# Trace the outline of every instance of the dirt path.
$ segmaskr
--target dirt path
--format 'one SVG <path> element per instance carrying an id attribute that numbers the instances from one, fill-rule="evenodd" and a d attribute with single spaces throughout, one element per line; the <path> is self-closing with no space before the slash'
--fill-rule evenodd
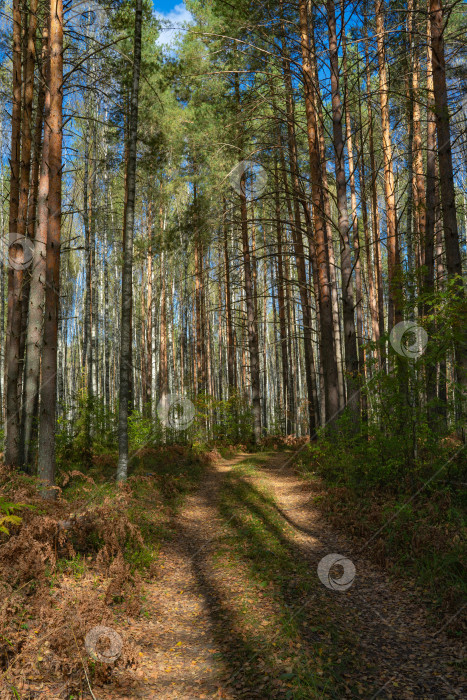
<path id="1" fill-rule="evenodd" d="M 196 577 L 197 557 L 206 557 L 215 545 L 220 526 L 217 510 L 217 497 L 222 481 L 222 475 L 248 456 L 240 453 L 235 459 L 221 461 L 210 468 L 198 492 L 187 499 L 180 513 L 172 524 L 177 536 L 168 543 L 161 555 L 161 575 L 157 581 L 146 587 L 147 598 L 144 605 L 148 618 L 135 628 L 132 624 L 132 637 L 142 653 L 139 660 L 138 679 L 133 687 L 131 697 L 164 700 L 194 700 L 198 698 L 229 698 L 233 697 L 222 690 L 221 680 L 225 675 L 225 669 L 216 657 L 219 651 L 213 636 L 205 593 Z"/>
<path id="2" fill-rule="evenodd" d="M 242 454 L 232 461 L 221 461 L 210 468 L 198 492 L 189 498 L 173 525 L 176 535 L 161 554 L 161 578 L 147 586 L 146 617 L 131 634 L 140 650 L 140 663 L 131 692 L 112 697 L 169 700 L 194 700 L 198 698 L 335 698 L 454 699 L 467 696 L 467 688 L 459 681 L 460 645 L 445 637 L 445 630 L 435 628 L 415 597 L 400 584 L 390 583 L 386 574 L 356 554 L 350 543 L 332 530 L 312 505 L 303 483 L 287 465 L 289 455 L 268 455 L 260 468 L 239 469 L 239 463 L 258 460 Z M 318 579 L 317 566 L 324 556 L 338 552 L 355 566 L 356 578 L 347 590 L 333 590 Z M 337 569 L 330 586 L 343 572 Z"/>
<path id="3" fill-rule="evenodd" d="M 460 643 L 446 637 L 449 621 L 438 627 L 433 625 L 425 608 L 417 603 L 417 598 L 403 582 L 390 582 L 386 573 L 363 558 L 351 543 L 333 530 L 313 505 L 303 481 L 296 476 L 291 468 L 283 468 L 283 460 L 279 457 L 262 470 L 259 478 L 272 491 L 278 511 L 290 526 L 290 537 L 309 560 L 311 573 L 315 573 L 322 557 L 335 552 L 350 560 L 355 567 L 355 581 L 346 592 L 329 590 L 329 596 L 334 601 L 335 613 L 341 627 L 346 627 L 357 641 L 356 653 L 361 659 L 361 677 L 365 679 L 363 690 L 373 688 L 374 692 L 364 692 L 363 697 L 376 698 L 467 698 L 467 686 L 460 677 L 461 664 L 464 657 Z"/>

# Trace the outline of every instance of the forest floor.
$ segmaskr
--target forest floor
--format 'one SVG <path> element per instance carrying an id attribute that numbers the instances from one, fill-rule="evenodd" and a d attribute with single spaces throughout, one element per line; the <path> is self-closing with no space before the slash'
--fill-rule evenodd
<path id="1" fill-rule="evenodd" d="M 467 687 L 461 675 L 462 652 L 460 642 L 448 636 L 449 622 L 437 627 L 427 609 L 420 603 L 416 591 L 405 581 L 390 579 L 388 574 L 356 553 L 357 547 L 328 523 L 311 499 L 308 485 L 293 471 L 290 452 L 241 454 L 230 460 L 218 459 L 207 468 L 199 488 L 188 496 L 171 523 L 171 535 L 159 554 L 156 578 L 144 584 L 144 615 L 127 620 L 125 632 L 138 648 L 138 666 L 131 674 L 114 672 L 111 683 L 94 689 L 95 700 L 134 698 L 166 700 L 191 700 L 206 698 L 354 698 L 434 699 L 467 697 Z M 339 553 L 353 562 L 357 574 L 348 590 L 331 590 L 320 581 L 316 566 L 329 553 Z M 333 575 L 337 580 L 343 572 L 338 566 Z"/>

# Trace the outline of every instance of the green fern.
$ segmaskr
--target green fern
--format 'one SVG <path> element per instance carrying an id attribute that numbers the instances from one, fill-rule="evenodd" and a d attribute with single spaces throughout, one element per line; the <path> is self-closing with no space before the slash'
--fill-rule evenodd
<path id="1" fill-rule="evenodd" d="M 22 518 L 18 516 L 13 514 L 14 511 L 25 507 L 32 507 L 25 504 L 17 504 L 10 502 L 5 501 L 0 498 L 0 532 L 4 533 L 9 535 L 9 531 L 5 524 L 16 525 L 22 522 Z"/>

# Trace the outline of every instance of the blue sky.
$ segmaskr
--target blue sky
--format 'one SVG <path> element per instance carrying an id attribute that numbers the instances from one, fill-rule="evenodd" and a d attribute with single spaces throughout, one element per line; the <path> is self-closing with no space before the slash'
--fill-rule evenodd
<path id="1" fill-rule="evenodd" d="M 162 32 L 158 40 L 158 43 L 163 44 L 171 43 L 177 33 L 177 27 L 181 25 L 182 23 L 190 20 L 191 16 L 183 2 L 174 2 L 174 0 L 153 0 L 153 2 L 155 13 L 163 19 L 167 20 L 172 28 Z"/>
<path id="2" fill-rule="evenodd" d="M 173 0 L 153 0 L 154 9 L 159 12 L 164 13 L 169 13 L 173 8 L 176 4 L 180 4 Z"/>

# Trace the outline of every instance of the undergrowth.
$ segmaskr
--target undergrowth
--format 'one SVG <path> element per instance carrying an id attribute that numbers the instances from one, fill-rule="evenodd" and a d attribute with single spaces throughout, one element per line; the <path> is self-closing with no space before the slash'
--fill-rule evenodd
<path id="1" fill-rule="evenodd" d="M 410 580 L 415 586 L 423 601 L 431 605 L 433 612 L 448 614 L 457 613 L 466 596 L 466 519 L 465 515 L 466 447 L 453 436 L 435 440 L 427 430 L 424 437 L 417 439 L 416 457 L 403 431 L 388 432 L 375 426 L 371 427 L 368 435 L 351 436 L 344 419 L 331 436 L 312 443 L 303 450 L 296 462 L 296 468 L 312 485 L 313 501 L 333 524 L 358 540 L 373 559 L 393 573 Z M 462 622 L 460 616 L 449 626 L 454 633 L 460 629 Z"/>
<path id="2" fill-rule="evenodd" d="M 58 498 L 53 503 L 38 499 L 35 479 L 0 466 L 0 691 L 0 699 L 39 697 L 35 692 L 46 684 L 48 699 L 81 697 L 84 688 L 109 681 L 114 673 L 125 675 L 135 669 L 138 656 L 122 625 L 123 620 L 138 617 L 142 612 L 145 581 L 156 575 L 159 549 L 163 541 L 170 536 L 170 520 L 181 505 L 185 495 L 196 487 L 211 455 L 197 453 L 185 446 L 140 450 L 127 483 L 121 486 L 115 483 L 116 455 L 96 455 L 86 472 L 79 470 L 76 463 L 62 458 L 58 481 Z M 94 659 L 87 653 L 84 641 L 88 631 L 99 625 L 110 627 L 123 639 L 122 653 L 112 664 Z"/>

